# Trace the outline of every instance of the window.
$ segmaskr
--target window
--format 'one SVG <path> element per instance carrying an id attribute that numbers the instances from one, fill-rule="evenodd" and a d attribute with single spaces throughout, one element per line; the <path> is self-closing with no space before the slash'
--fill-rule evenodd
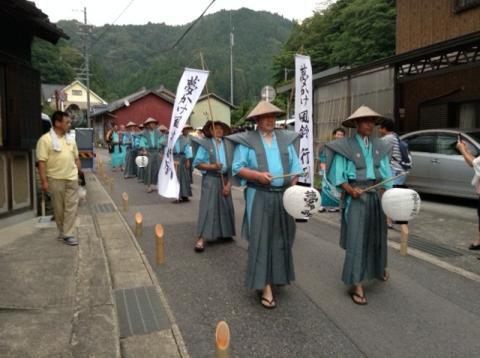
<path id="1" fill-rule="evenodd" d="M 458 139 L 458 135 L 444 133 L 440 133 L 437 138 L 436 153 L 446 155 L 461 155 L 456 148 L 457 143 Z M 466 142 L 468 151 L 476 158 L 479 154 L 477 148 L 465 138 L 462 140 Z"/>
<path id="2" fill-rule="evenodd" d="M 427 134 L 423 135 L 419 135 L 411 137 L 405 139 L 409 146 L 409 150 L 412 152 L 422 152 L 433 153 L 434 151 L 435 135 L 431 134 Z"/>
<path id="3" fill-rule="evenodd" d="M 72 90 L 72 95 L 75 96 L 82 96 L 82 92 L 83 93 L 81 90 Z"/>
<path id="4" fill-rule="evenodd" d="M 437 140 L 436 153 L 440 154 L 449 155 L 459 155 L 459 153 L 456 148 L 458 138 L 456 135 L 448 134 L 444 134 L 439 134 L 437 138 Z"/>
<path id="5" fill-rule="evenodd" d="M 480 0 L 454 0 L 454 12 L 457 13 L 464 11 L 480 6 Z"/>

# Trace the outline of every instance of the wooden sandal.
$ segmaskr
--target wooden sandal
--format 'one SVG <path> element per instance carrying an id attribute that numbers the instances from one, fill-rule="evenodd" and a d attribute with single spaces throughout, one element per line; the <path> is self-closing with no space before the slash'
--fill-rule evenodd
<path id="1" fill-rule="evenodd" d="M 272 300 L 268 300 L 268 299 L 262 296 L 261 299 L 261 305 L 266 309 L 273 309 L 277 307 L 276 303 L 273 297 L 272 296 Z M 265 305 L 264 303 L 265 302 L 269 305 Z"/>
<path id="2" fill-rule="evenodd" d="M 362 296 L 357 293 L 353 291 L 352 290 L 349 294 L 353 302 L 358 305 L 367 305 L 368 303 L 365 296 Z M 359 301 L 355 298 L 357 298 L 361 300 L 366 300 L 364 301 Z"/>

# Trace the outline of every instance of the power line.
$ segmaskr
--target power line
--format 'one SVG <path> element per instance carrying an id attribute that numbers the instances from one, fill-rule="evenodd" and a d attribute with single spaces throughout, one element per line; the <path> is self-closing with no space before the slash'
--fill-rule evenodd
<path id="1" fill-rule="evenodd" d="M 136 0 L 131 0 L 127 5 L 114 20 L 110 25 L 111 25 L 115 24 L 126 11 L 133 3 Z M 98 42 L 98 41 L 112 28 L 108 27 L 98 36 L 96 40 L 92 43 L 91 48 L 93 48 Z"/>
<path id="2" fill-rule="evenodd" d="M 173 50 L 182 40 L 188 33 L 204 15 L 207 11 L 213 4 L 217 0 L 212 0 L 210 3 L 201 14 L 185 31 L 175 43 L 169 50 Z"/>

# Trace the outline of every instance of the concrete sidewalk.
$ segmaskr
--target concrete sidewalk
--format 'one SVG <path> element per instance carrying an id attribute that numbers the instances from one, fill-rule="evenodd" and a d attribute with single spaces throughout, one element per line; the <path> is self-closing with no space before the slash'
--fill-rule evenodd
<path id="1" fill-rule="evenodd" d="M 80 246 L 70 247 L 56 240 L 56 228 L 36 229 L 37 218 L 0 229 L 0 357 L 188 357 L 183 341 L 157 280 L 129 228 L 119 213 L 117 208 L 93 174 L 87 173 L 87 202 L 80 204 L 77 225 L 77 234 Z"/>

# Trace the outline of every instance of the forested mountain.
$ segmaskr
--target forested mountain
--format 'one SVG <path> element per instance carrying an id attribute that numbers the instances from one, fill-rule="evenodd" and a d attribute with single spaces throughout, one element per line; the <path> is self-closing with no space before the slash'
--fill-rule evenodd
<path id="1" fill-rule="evenodd" d="M 173 26 L 149 23 L 145 25 L 108 25 L 92 28 L 91 42 L 92 89 L 107 100 L 111 100 L 133 92 L 144 86 L 148 88 L 162 84 L 174 91 L 184 67 L 202 68 L 198 52 L 202 51 L 208 68 L 211 72 L 208 89 L 230 100 L 230 16 L 235 30 L 234 62 L 235 76 L 235 103 L 240 103 L 247 99 L 258 97 L 262 86 L 272 83 L 273 74 L 272 65 L 273 57 L 280 52 L 292 29 L 292 22 L 278 15 L 265 12 L 258 12 L 244 8 L 236 11 L 222 11 L 206 16 L 198 22 L 174 50 L 172 46 L 189 25 Z M 35 67 L 41 71 L 43 83 L 69 83 L 75 78 L 76 69 L 82 65 L 83 40 L 79 34 L 81 24 L 75 21 L 61 21 L 56 24 L 70 36 L 70 41 L 61 40 L 56 47 L 37 39 L 33 48 L 33 62 Z"/>

